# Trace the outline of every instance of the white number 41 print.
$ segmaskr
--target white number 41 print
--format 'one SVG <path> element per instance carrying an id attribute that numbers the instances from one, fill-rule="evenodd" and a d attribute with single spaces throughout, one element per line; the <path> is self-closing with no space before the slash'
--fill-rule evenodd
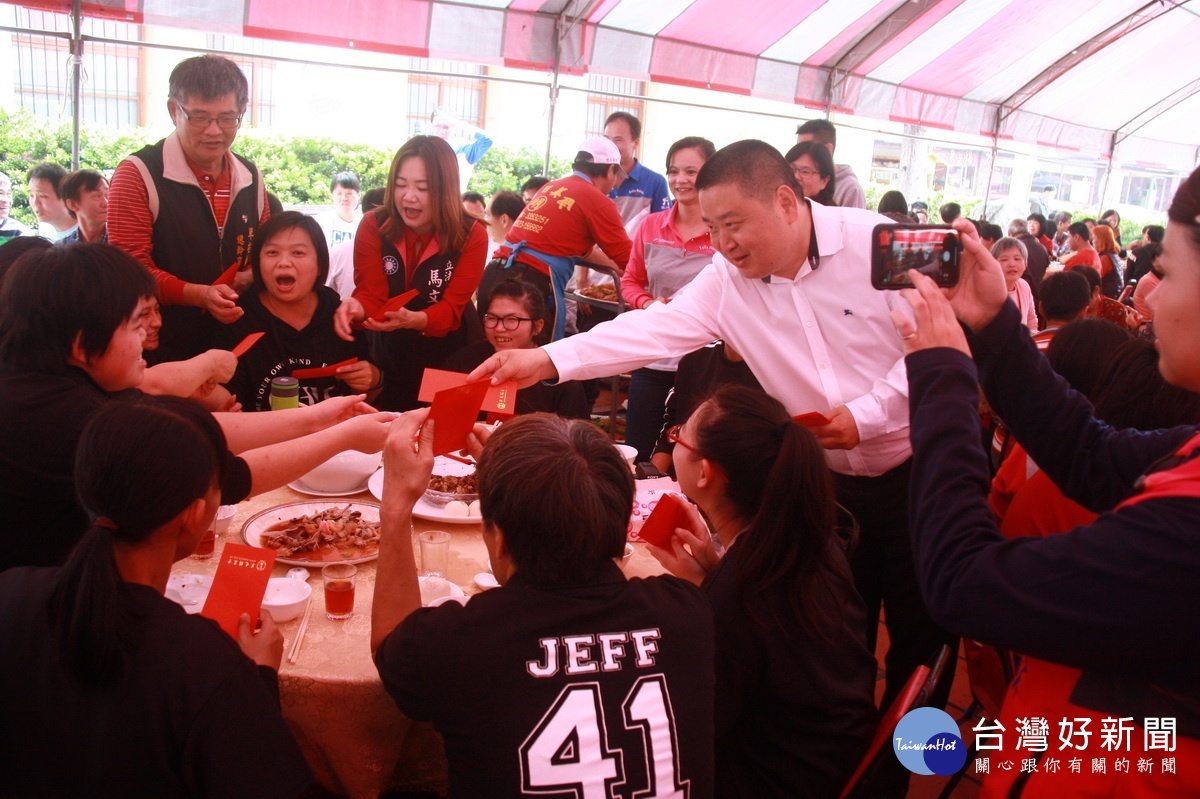
<path id="1" fill-rule="evenodd" d="M 572 792 L 577 799 L 610 799 L 612 788 L 625 782 L 623 755 L 620 749 L 609 749 L 599 685 L 594 682 L 567 686 L 522 745 L 520 751 L 523 794 L 546 794 Z M 638 679 L 622 704 L 625 729 L 641 731 L 646 751 L 648 789 L 637 794 L 635 799 L 688 799 L 690 782 L 680 780 L 675 723 L 664 675 L 653 675 Z"/>

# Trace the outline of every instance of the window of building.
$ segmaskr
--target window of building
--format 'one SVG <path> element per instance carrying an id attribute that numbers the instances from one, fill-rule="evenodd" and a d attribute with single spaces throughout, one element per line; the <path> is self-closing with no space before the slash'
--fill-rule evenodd
<path id="1" fill-rule="evenodd" d="M 1120 203 L 1136 206 L 1155 212 L 1165 213 L 1180 182 L 1180 178 L 1166 175 L 1140 174 L 1126 174 L 1123 179 L 1120 199 Z"/>
<path id="2" fill-rule="evenodd" d="M 622 111 L 632 114 L 640 120 L 643 119 L 645 102 L 639 98 L 645 95 L 645 82 L 631 79 L 588 74 L 588 92 L 603 92 L 607 94 L 589 93 L 587 101 L 586 137 L 602 136 L 605 121 L 613 112 Z"/>
<path id="3" fill-rule="evenodd" d="M 274 53 L 272 42 L 231 35 L 209 34 L 207 44 L 210 50 L 221 52 L 239 65 L 248 82 L 250 100 L 243 123 L 245 127 L 271 126 L 274 121 L 274 83 L 275 65 L 271 57 Z"/>
<path id="4" fill-rule="evenodd" d="M 483 128 L 485 97 L 485 67 L 442 60 L 412 58 L 410 68 L 451 74 L 455 76 L 413 74 L 408 77 L 408 98 L 406 124 L 408 135 L 430 133 L 430 117 L 436 108 L 443 107 L 457 117 L 477 127 Z"/>
<path id="5" fill-rule="evenodd" d="M 70 21 L 65 15 L 19 9 L 15 10 L 17 26 L 30 32 L 13 34 L 12 40 L 16 55 L 14 91 L 20 106 L 38 115 L 53 118 L 69 118 L 71 114 L 71 78 L 72 68 L 68 41 L 63 38 L 40 35 L 32 31 L 70 32 Z M 84 44 L 81 89 L 81 119 L 114 128 L 134 127 L 144 124 L 142 103 L 139 94 L 142 65 L 142 47 L 89 41 Z M 140 41 L 140 26 L 121 22 L 84 18 L 82 26 L 83 36 Z"/>

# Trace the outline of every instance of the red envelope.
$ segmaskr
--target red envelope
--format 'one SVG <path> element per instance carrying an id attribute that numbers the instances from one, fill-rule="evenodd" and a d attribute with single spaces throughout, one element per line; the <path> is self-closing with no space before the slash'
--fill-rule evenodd
<path id="1" fill-rule="evenodd" d="M 265 332 L 256 332 L 248 335 L 237 345 L 233 348 L 232 352 L 234 356 L 240 358 L 264 336 Z"/>
<path id="2" fill-rule="evenodd" d="M 248 613 L 253 621 L 257 619 L 276 557 L 274 550 L 241 545 L 230 542 L 223 547 L 211 588 L 200 614 L 215 621 L 232 637 L 237 640 L 239 616 L 244 613 Z"/>
<path id="3" fill-rule="evenodd" d="M 420 293 L 414 289 L 405 292 L 390 299 L 373 315 L 370 318 L 376 321 L 385 321 L 385 314 L 389 312 L 396 311 L 403 307 Z"/>
<path id="4" fill-rule="evenodd" d="M 292 371 L 291 376 L 299 380 L 323 378 L 328 377 L 335 377 L 337 369 L 353 364 L 358 362 L 358 358 L 354 357 L 328 366 L 323 367 L 300 369 Z"/>
<path id="5" fill-rule="evenodd" d="M 440 391 L 467 384 L 467 374 L 428 368 L 424 372 L 417 399 L 421 402 L 432 402 L 435 395 Z M 518 389 L 515 381 L 508 381 L 494 386 L 490 386 L 482 405 L 481 410 L 490 414 L 496 414 L 504 418 L 508 418 L 516 414 L 516 396 Z"/>
<path id="6" fill-rule="evenodd" d="M 434 396 L 428 419 L 435 423 L 433 452 L 435 456 L 442 455 L 462 449 L 467 446 L 467 436 L 471 431 L 482 406 L 490 381 L 485 379 L 437 392 Z"/>
<path id="7" fill-rule="evenodd" d="M 807 427 L 814 427 L 827 425 L 831 423 L 830 419 L 818 412 L 809 412 L 791 417 L 794 423 Z"/>
<path id="8" fill-rule="evenodd" d="M 670 549 L 670 542 L 676 528 L 687 526 L 687 514 L 682 502 L 673 494 L 667 493 L 660 497 L 655 507 L 638 532 L 638 537 L 642 540 L 662 548 Z"/>
<path id="9" fill-rule="evenodd" d="M 210 285 L 232 285 L 239 271 L 240 263 L 235 262 Z"/>

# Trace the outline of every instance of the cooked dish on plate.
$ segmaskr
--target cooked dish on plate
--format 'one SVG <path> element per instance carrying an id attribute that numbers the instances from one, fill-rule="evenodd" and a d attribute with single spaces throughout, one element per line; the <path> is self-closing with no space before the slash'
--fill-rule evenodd
<path id="1" fill-rule="evenodd" d="M 264 529 L 261 534 L 260 545 L 277 551 L 280 557 L 296 559 L 325 560 L 360 557 L 377 553 L 380 534 L 380 523 L 363 519 L 362 512 L 348 505 L 344 507 L 335 507 L 311 514 L 283 520 Z"/>

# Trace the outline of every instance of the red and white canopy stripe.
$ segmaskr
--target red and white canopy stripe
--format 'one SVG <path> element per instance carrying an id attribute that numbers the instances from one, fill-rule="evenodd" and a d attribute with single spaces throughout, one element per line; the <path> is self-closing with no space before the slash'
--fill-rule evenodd
<path id="1" fill-rule="evenodd" d="M 84 14 L 155 24 L 201 28 L 265 38 L 574 73 L 593 71 L 789 101 L 819 111 L 832 110 L 1103 155 L 1120 146 L 1122 160 L 1189 166 L 1197 162 L 1197 124 L 1200 120 L 1200 0 L 806 0 L 356 0 L 340 5 L 320 0 L 103 0 L 82 3 Z M 21 5 L 69 13 L 70 0 L 24 0 Z"/>

